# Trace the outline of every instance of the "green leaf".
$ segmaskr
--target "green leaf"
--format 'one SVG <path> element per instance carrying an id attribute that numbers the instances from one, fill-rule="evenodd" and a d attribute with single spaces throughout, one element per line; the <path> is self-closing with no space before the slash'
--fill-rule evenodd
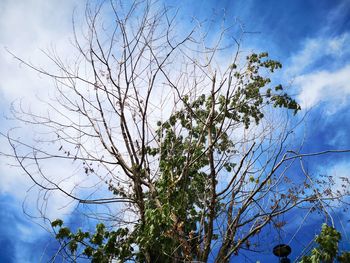
<path id="1" fill-rule="evenodd" d="M 58 219 L 54 220 L 51 224 L 52 227 L 56 227 L 57 226 L 61 227 L 63 225 L 63 221 L 61 219 Z"/>
<path id="2" fill-rule="evenodd" d="M 69 228 L 65 227 L 61 228 L 60 227 L 58 234 L 56 236 L 57 239 L 61 239 L 68 238 L 70 236 L 71 232 Z"/>
<path id="3" fill-rule="evenodd" d="M 77 242 L 73 241 L 72 241 L 69 243 L 69 248 L 72 254 L 73 253 L 77 250 L 78 245 L 77 244 Z"/>
<path id="4" fill-rule="evenodd" d="M 91 257 L 93 255 L 94 249 L 93 248 L 89 246 L 90 247 L 86 247 L 83 252 L 83 254 L 84 254 L 89 257 Z"/>

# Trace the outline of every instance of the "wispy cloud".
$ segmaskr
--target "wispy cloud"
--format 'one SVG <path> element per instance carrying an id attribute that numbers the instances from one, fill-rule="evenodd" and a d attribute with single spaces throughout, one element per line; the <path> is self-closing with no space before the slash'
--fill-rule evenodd
<path id="1" fill-rule="evenodd" d="M 316 106 L 320 103 L 326 103 L 329 107 L 328 113 L 333 113 L 342 107 L 347 104 L 347 100 L 350 93 L 350 34 L 346 32 L 335 37 L 328 37 L 322 36 L 315 38 L 307 39 L 301 49 L 290 58 L 286 72 L 286 79 L 293 79 L 293 85 L 297 88 L 299 101 L 304 109 Z"/>
<path id="2" fill-rule="evenodd" d="M 303 44 L 301 49 L 293 55 L 290 59 L 289 65 L 287 69 L 286 74 L 291 77 L 308 72 L 316 70 L 320 68 L 327 68 L 329 69 L 338 66 L 339 68 L 339 60 L 347 58 L 350 54 L 350 33 L 345 33 L 338 36 L 330 38 L 328 37 L 319 37 L 305 40 L 304 44 Z M 324 61 L 328 58 L 331 58 L 331 60 Z"/>
<path id="3" fill-rule="evenodd" d="M 336 103 L 333 108 L 332 106 L 328 112 L 328 113 L 332 113 L 343 106 L 348 103 L 348 99 L 350 94 L 350 64 L 335 71 L 330 71 L 326 70 L 313 72 L 308 74 L 302 75 L 296 78 L 294 83 L 300 90 L 298 97 L 301 104 L 302 108 L 309 108 L 314 106 L 322 102 L 327 102 Z"/>

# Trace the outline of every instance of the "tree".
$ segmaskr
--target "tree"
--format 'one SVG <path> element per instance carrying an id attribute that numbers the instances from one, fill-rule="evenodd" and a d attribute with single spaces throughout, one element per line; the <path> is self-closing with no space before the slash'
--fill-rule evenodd
<path id="1" fill-rule="evenodd" d="M 337 259 L 337 262 L 350 262 L 350 252 L 343 251 L 339 254 L 338 247 L 339 242 L 341 239 L 341 234 L 333 227 L 326 225 L 328 224 L 323 224 L 320 234 L 316 236 L 315 241 L 319 246 L 312 249 L 310 256 L 304 256 L 300 262 L 303 263 L 324 262 L 325 263 L 330 262 L 334 262 L 335 259 Z"/>
<path id="2" fill-rule="evenodd" d="M 293 130 L 289 122 L 281 120 L 283 113 L 292 118 L 301 108 L 287 92 L 285 87 L 273 83 L 270 76 L 283 65 L 269 58 L 268 53 L 246 53 L 241 50 L 241 40 L 245 33 L 243 29 L 236 38 L 232 38 L 232 28 L 224 24 L 219 34 L 214 38 L 205 31 L 205 23 L 199 22 L 192 28 L 180 34 L 176 32 L 176 11 L 147 1 L 136 1 L 128 5 L 112 1 L 96 6 L 86 6 L 87 32 L 81 36 L 75 31 L 75 47 L 79 54 L 73 64 L 66 65 L 56 54 L 46 54 L 57 67 L 57 72 L 50 72 L 16 57 L 20 61 L 34 70 L 54 80 L 57 93 L 54 101 L 47 104 L 50 111 L 46 114 L 37 114 L 19 106 L 12 111 L 16 119 L 49 132 L 36 139 L 33 145 L 10 134 L 6 135 L 13 151 L 10 155 L 41 190 L 47 193 L 59 191 L 80 205 L 105 207 L 109 217 L 95 215 L 102 223 L 97 224 L 95 233 L 83 230 L 73 231 L 59 219 L 52 221 L 52 226 L 61 245 L 59 252 L 72 261 L 78 258 L 88 258 L 95 262 L 110 262 L 114 259 L 142 262 L 172 262 L 206 261 L 227 262 L 242 249 L 252 249 L 266 226 L 281 228 L 285 223 L 278 217 L 300 207 L 327 212 L 327 207 L 348 193 L 347 188 L 332 190 L 335 181 L 327 175 L 320 180 L 309 175 L 304 167 L 304 158 L 333 151 L 305 154 L 289 140 Z M 54 160 L 58 168 L 65 160 L 74 164 L 77 169 L 63 179 L 53 177 L 43 168 L 49 160 Z M 84 179 L 72 184 L 65 183 L 78 175 L 85 174 Z M 112 10 L 113 19 L 102 21 L 105 10 Z M 46 149 L 47 142 L 55 144 L 56 150 Z M 293 175 L 299 161 L 298 176 Z M 221 58 L 229 55 L 230 59 L 223 62 Z M 343 177 L 344 185 L 350 183 Z"/>

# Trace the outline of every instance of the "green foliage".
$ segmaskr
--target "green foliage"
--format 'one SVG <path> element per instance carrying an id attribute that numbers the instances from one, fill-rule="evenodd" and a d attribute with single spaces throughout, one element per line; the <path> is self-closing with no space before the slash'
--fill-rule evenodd
<path id="1" fill-rule="evenodd" d="M 301 263 L 320 263 L 318 262 L 327 263 L 331 263 L 335 261 L 336 258 L 338 263 L 339 262 L 343 263 L 350 262 L 350 252 L 343 251 L 340 255 L 338 249 L 338 245 L 341 239 L 341 234 L 334 228 L 323 223 L 320 235 L 316 235 L 315 242 L 319 245 L 311 251 L 311 255 L 304 256 L 300 262 Z"/>
<path id="2" fill-rule="evenodd" d="M 99 263 L 110 262 L 110 259 L 117 258 L 123 261 L 129 259 L 133 251 L 130 240 L 132 239 L 128 235 L 129 233 L 127 228 L 120 228 L 115 231 L 107 231 L 104 224 L 100 223 L 96 225 L 95 233 L 84 232 L 79 228 L 75 234 L 67 227 L 62 227 L 63 221 L 58 219 L 52 222 L 51 224 L 53 228 L 59 227 L 58 231 L 55 238 L 60 241 L 61 245 L 68 248 L 67 252 L 78 257 L 85 257 L 91 259 L 91 262 Z"/>

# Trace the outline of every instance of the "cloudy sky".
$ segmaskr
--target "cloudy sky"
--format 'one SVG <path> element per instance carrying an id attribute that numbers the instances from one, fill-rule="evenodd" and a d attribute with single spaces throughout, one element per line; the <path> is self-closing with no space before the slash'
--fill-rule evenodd
<path id="1" fill-rule="evenodd" d="M 225 10 L 227 19 L 239 19 L 244 25 L 246 31 L 255 32 L 245 38 L 242 46 L 255 51 L 268 51 L 271 57 L 278 59 L 284 65 L 281 80 L 291 85 L 293 93 L 305 111 L 311 109 L 306 122 L 305 151 L 316 151 L 326 149 L 350 148 L 350 71 L 350 0 L 263 0 L 200 0 L 164 1 L 164 3 L 179 7 L 179 18 L 195 16 L 201 19 L 209 17 L 219 20 L 219 16 L 212 16 L 213 12 L 219 13 Z M 40 51 L 54 48 L 64 57 L 69 57 L 71 50 L 70 41 L 72 37 L 72 18 L 74 11 L 79 24 L 79 14 L 84 8 L 84 1 L 74 0 L 1 0 L 0 5 L 0 125 L 1 132 L 5 132 L 16 124 L 3 117 L 9 114 L 11 102 L 20 99 L 40 109 L 36 104 L 35 99 L 38 94 L 45 94 L 53 83 L 28 69 L 13 59 L 8 50 L 25 59 L 45 66 L 45 58 Z M 27 218 L 23 213 L 23 203 L 28 210 L 34 209 L 34 205 L 23 200 L 31 200 L 33 194 L 27 191 L 33 183 L 17 169 L 8 165 L 7 158 L 0 158 L 0 262 L 46 262 L 48 254 L 56 247 L 48 241 L 52 238 L 42 227 Z M 350 155 L 338 155 L 320 159 L 318 162 L 309 164 L 312 171 L 347 176 L 350 168 Z M 57 211 L 60 196 L 53 196 L 54 201 L 49 211 L 69 219 L 69 208 Z M 343 224 L 350 229 L 347 218 L 340 215 Z M 304 240 L 300 238 L 295 247 L 301 248 Z M 5 142 L 0 140 L 2 151 L 8 147 Z M 249 262 L 249 258 L 244 259 Z"/>

